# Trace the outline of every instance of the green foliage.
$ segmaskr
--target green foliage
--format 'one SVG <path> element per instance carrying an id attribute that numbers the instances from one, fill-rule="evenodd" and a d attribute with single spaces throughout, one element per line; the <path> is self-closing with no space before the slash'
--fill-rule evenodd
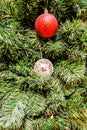
<path id="1" fill-rule="evenodd" d="M 41 55 L 37 52 L 39 44 L 39 43 L 36 37 L 35 36 L 36 33 L 32 32 L 28 33 L 24 36 L 22 34 L 18 33 L 17 34 L 12 31 L 14 30 L 10 31 L 10 28 L 8 33 L 8 29 L 7 29 L 3 31 L 3 29 L 1 29 L 1 34 L 2 40 L 0 44 L 1 44 L 0 51 L 0 57 L 3 57 L 3 59 L 0 58 L 1 60 L 5 60 L 6 58 L 6 60 L 14 62 L 20 60 L 21 58 L 25 59 L 25 57 L 29 58 L 29 59 L 31 58 L 35 60 L 36 59 L 35 57 L 40 57 L 39 55 Z M 31 38 L 33 37 L 34 39 L 32 40 Z M 33 33 L 32 37 L 31 34 L 31 33 Z M 36 56 L 34 57 L 33 57 L 31 56 Z M 34 46 L 35 44 L 35 48 Z"/>
<path id="2" fill-rule="evenodd" d="M 65 54 L 65 50 L 67 49 L 67 44 L 65 43 L 61 40 L 55 42 L 51 40 L 47 41 L 49 42 L 45 42 L 47 43 L 43 45 L 42 50 L 44 54 L 45 52 L 45 56 L 49 57 L 51 60 L 54 59 L 60 59 L 62 56 L 62 54 Z"/>
<path id="3" fill-rule="evenodd" d="M 87 25 L 86 21 L 87 17 L 87 2 L 83 0 L 66 0 L 68 1 L 62 0 L 27 0 L 1 0 L 0 3 L 0 130 L 87 130 L 87 53 Z M 59 22 L 59 28 L 55 36 L 50 39 L 43 39 L 37 35 L 34 29 L 34 23 L 37 16 L 44 12 L 45 7 L 49 12 L 55 15 Z M 34 63 L 41 58 L 47 58 L 53 63 L 54 67 L 54 71 L 51 77 L 42 77 L 37 75 L 34 71 Z"/>
<path id="4" fill-rule="evenodd" d="M 71 42 L 72 45 L 72 43 L 75 44 L 77 43 L 78 45 L 78 42 L 83 42 L 81 41 L 81 37 L 82 37 L 84 32 L 87 31 L 86 28 L 87 24 L 84 22 L 83 24 L 83 21 L 79 19 L 77 20 L 78 19 L 74 19 L 74 20 L 70 22 L 70 21 L 67 20 L 62 26 L 62 28 L 63 26 L 62 31 L 64 35 L 65 39 L 67 39 L 67 42 Z"/>
<path id="5" fill-rule="evenodd" d="M 32 3 L 31 0 L 26 1 L 28 2 L 24 2 L 26 3 L 25 6 L 25 15 L 23 20 L 25 24 L 26 22 L 25 27 L 26 25 L 30 27 L 28 28 L 34 28 L 34 24 L 35 20 L 36 19 L 38 15 L 40 10 L 39 7 L 40 1 L 38 0 L 32 0 Z"/>
<path id="6" fill-rule="evenodd" d="M 25 5 L 24 0 L 11 0 L 13 1 L 9 0 L 3 0 L 5 1 L 1 0 L 0 5 L 0 12 L 1 16 L 0 19 L 4 20 L 2 21 L 8 20 L 14 18 L 18 20 L 22 20 L 23 18 L 24 11 L 25 7 L 24 9 Z"/>

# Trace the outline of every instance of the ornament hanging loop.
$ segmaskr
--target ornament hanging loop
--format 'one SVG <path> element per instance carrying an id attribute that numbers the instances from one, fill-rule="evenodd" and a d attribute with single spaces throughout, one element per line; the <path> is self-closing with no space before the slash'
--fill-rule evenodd
<path id="1" fill-rule="evenodd" d="M 44 6 L 44 13 L 48 13 L 48 10 L 47 11 L 48 7 L 48 3 L 49 5 L 48 0 L 43 0 Z M 46 10 L 47 12 L 45 12 Z"/>
<path id="2" fill-rule="evenodd" d="M 44 10 L 44 13 L 48 13 L 48 11 L 46 7 Z"/>

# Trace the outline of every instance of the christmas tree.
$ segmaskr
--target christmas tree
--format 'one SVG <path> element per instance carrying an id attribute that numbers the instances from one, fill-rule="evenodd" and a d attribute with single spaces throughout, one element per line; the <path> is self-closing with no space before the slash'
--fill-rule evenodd
<path id="1" fill-rule="evenodd" d="M 39 0 L 1 0 L 0 3 L 0 130 L 87 130 L 87 0 Z M 38 16 L 44 13 L 45 8 L 49 13 L 55 16 L 58 22 L 58 28 L 53 37 L 48 38 L 44 38 L 40 36 L 35 29 L 35 22 Z M 42 71 L 39 70 L 41 63 L 44 67 L 44 62 L 40 62 L 37 66 L 37 62 L 46 59 L 46 64 Z"/>

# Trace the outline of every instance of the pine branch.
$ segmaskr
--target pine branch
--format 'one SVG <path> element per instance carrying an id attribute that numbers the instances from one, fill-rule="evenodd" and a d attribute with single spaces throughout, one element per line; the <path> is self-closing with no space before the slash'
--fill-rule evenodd
<path id="1" fill-rule="evenodd" d="M 39 43 L 35 35 L 37 34 L 34 32 L 33 31 L 33 35 L 30 35 L 32 32 L 27 33 L 25 37 L 21 34 L 14 34 L 17 33 L 12 30 L 12 31 L 11 33 L 10 29 L 8 33 L 8 29 L 7 29 L 3 31 L 3 29 L 1 29 L 2 35 L 3 35 L 3 39 L 1 43 L 0 42 L 1 46 L 0 51 L 0 56 L 4 58 L 2 59 L 9 62 L 17 62 L 19 60 L 27 58 L 31 59 L 31 55 L 32 57 L 32 59 L 37 60 L 35 59 L 39 57 L 41 56 L 40 52 L 37 52 L 37 51 L 39 48 Z M 32 40 L 31 37 L 36 38 Z M 8 38 L 10 39 L 7 39 Z M 35 57 L 36 55 L 36 58 Z"/>
<path id="2" fill-rule="evenodd" d="M 0 122 L 0 128 L 8 129 L 12 128 L 13 129 L 18 128 L 18 129 L 24 125 L 23 123 L 25 123 L 25 126 L 26 127 L 27 127 L 26 125 L 29 125 L 31 127 L 29 123 L 27 124 L 26 123 L 26 122 L 23 121 L 26 119 L 24 119 L 26 115 L 33 116 L 39 114 L 45 107 L 45 99 L 40 95 L 33 94 L 31 91 L 25 94 L 26 93 L 23 93 L 16 88 L 12 89 L 10 89 L 12 90 L 7 93 L 9 94 L 6 94 L 7 99 L 6 97 L 5 100 L 2 102 L 5 104 L 2 104 L 1 109 L 1 113 L 0 117 L 1 115 Z"/>
<path id="3" fill-rule="evenodd" d="M 24 9 L 25 5 L 25 4 L 24 0 L 23 1 L 21 0 L 14 1 L 6 0 L 1 0 L 0 5 L 1 8 L 0 11 L 1 18 L 3 21 L 4 22 L 9 19 L 13 18 L 17 20 L 22 20 L 23 19 L 24 11 L 25 7 Z"/>
<path id="4" fill-rule="evenodd" d="M 77 122 L 79 124 L 83 127 L 81 128 L 85 130 L 87 126 L 87 109 L 85 108 L 80 108 L 79 110 L 75 111 L 73 111 L 73 116 L 74 118 Z M 86 119 L 86 120 L 85 121 L 85 119 Z"/>
<path id="5" fill-rule="evenodd" d="M 25 118 L 24 123 L 25 121 L 24 125 L 19 129 L 22 130 L 35 130 L 33 129 L 32 120 L 28 118 Z"/>
<path id="6" fill-rule="evenodd" d="M 28 27 L 31 29 L 34 29 L 34 24 L 35 20 L 38 16 L 39 12 L 39 7 L 40 1 L 39 0 L 35 1 L 37 0 L 32 0 L 32 3 L 31 0 L 27 0 L 29 1 L 25 1 L 24 15 L 24 18 L 22 20 L 22 24 L 25 28 Z M 23 4 L 22 7 L 24 4 L 23 2 Z M 40 11 L 41 11 L 41 10 L 40 9 Z"/>
<path id="7" fill-rule="evenodd" d="M 47 41 L 45 45 L 43 45 L 42 50 L 43 53 L 45 53 L 45 56 L 50 57 L 51 57 L 51 61 L 53 59 L 61 59 L 59 58 L 63 56 L 62 55 L 65 53 L 67 46 L 67 44 L 62 41 L 55 41 L 57 42 L 52 41 L 48 41 L 48 43 Z"/>
<path id="8" fill-rule="evenodd" d="M 8 69 L 8 66 L 4 63 L 0 63 L 0 72 Z"/>
<path id="9" fill-rule="evenodd" d="M 27 96 L 21 93 L 16 89 L 13 93 L 12 91 L 9 96 L 5 101 L 4 105 L 2 105 L 1 109 L 1 113 L 0 117 L 1 115 L 0 122 L 0 128 L 7 129 L 11 129 L 20 128 L 23 124 L 23 120 L 26 114 L 25 111 L 25 107 L 26 105 L 21 101 L 23 100 L 24 102 L 27 98 Z"/>
<path id="10" fill-rule="evenodd" d="M 81 63 L 79 62 L 85 62 L 86 54 L 84 51 L 85 50 L 79 50 L 78 46 L 74 46 L 74 47 L 68 49 L 68 47 L 66 53 L 68 57 L 68 58 L 71 63 L 77 62 Z"/>
<path id="11" fill-rule="evenodd" d="M 15 0 L 1 0 L 0 5 L 0 67 L 0 129 L 3 130 L 58 130 L 56 129 L 64 130 L 75 130 L 77 129 L 82 130 L 86 130 L 87 126 L 87 85 L 86 64 L 87 42 L 87 26 L 86 21 L 87 15 L 87 2 L 83 0 L 71 0 L 63 1 L 65 0 L 31 0 Z M 55 15 L 58 20 L 59 24 L 59 28 L 56 36 L 51 39 L 45 40 L 41 38 L 38 38 L 36 33 L 34 29 L 34 24 L 35 20 L 38 15 L 42 14 L 45 7 L 47 8 L 49 12 Z M 50 78 L 38 76 L 35 74 L 33 69 L 36 61 L 42 57 L 50 59 L 54 65 L 54 73 Z"/>
<path id="12" fill-rule="evenodd" d="M 77 17 L 82 19 L 85 20 L 87 19 L 87 2 L 83 0 L 81 0 L 78 2 L 80 3 L 76 5 L 77 9 Z"/>
<path id="13" fill-rule="evenodd" d="M 15 129 L 17 127 L 18 128 L 22 125 L 22 121 L 25 115 L 24 108 L 25 107 L 24 104 L 21 103 L 21 101 L 17 101 L 18 97 L 19 99 L 20 94 L 17 90 L 15 91 L 12 93 L 12 91 L 7 99 L 6 99 L 4 104 L 2 104 L 1 111 L 0 126 L 1 127 L 5 129 L 7 128 L 11 128 Z"/>
<path id="14" fill-rule="evenodd" d="M 77 84 L 82 82 L 84 79 L 84 69 L 85 65 L 84 67 L 84 61 L 82 65 L 80 64 L 75 63 L 71 64 L 70 64 L 66 61 L 61 63 L 60 62 L 59 67 L 58 65 L 56 72 L 57 70 L 58 75 L 62 80 L 63 81 L 66 83 L 66 87 L 68 84 L 70 87 L 73 86 L 77 85 Z"/>
<path id="15" fill-rule="evenodd" d="M 63 24 L 62 25 L 61 31 L 62 35 L 65 40 L 66 41 L 67 41 L 69 45 L 76 45 L 74 44 L 80 45 L 78 44 L 82 43 L 81 36 L 82 38 L 84 31 L 85 33 L 87 26 L 85 22 L 84 25 L 82 20 L 77 20 L 75 19 L 71 22 L 68 20 Z"/>

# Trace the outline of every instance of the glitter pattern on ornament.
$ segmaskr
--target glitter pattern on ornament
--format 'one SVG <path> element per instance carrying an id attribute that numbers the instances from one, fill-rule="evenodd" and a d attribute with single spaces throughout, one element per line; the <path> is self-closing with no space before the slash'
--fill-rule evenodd
<path id="1" fill-rule="evenodd" d="M 52 62 L 47 59 L 43 59 L 45 58 L 39 60 L 35 63 L 34 68 L 34 72 L 39 75 L 44 76 L 51 76 L 53 72 L 53 64 L 51 63 Z"/>

